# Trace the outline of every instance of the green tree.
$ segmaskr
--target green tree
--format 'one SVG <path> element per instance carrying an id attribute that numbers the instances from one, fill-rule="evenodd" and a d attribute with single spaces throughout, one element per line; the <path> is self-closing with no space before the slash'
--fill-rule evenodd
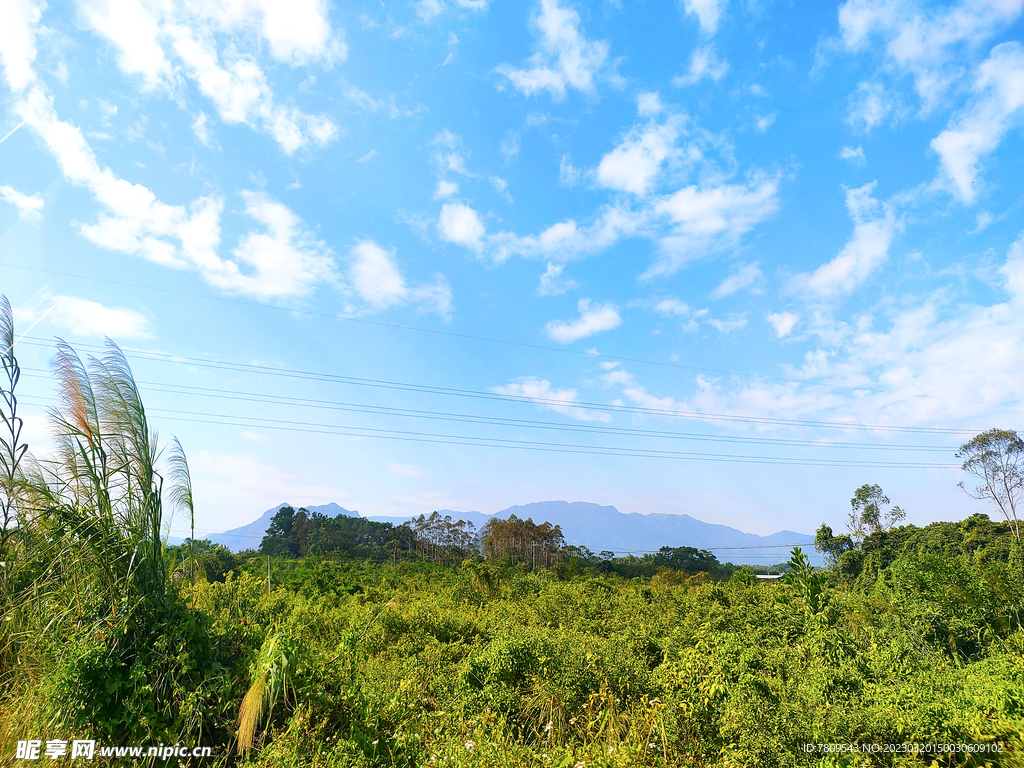
<path id="1" fill-rule="evenodd" d="M 296 512 L 291 506 L 284 506 L 273 516 L 261 543 L 260 553 L 266 555 L 292 557 L 297 556 L 298 552 L 294 544 L 293 528 L 296 517 Z"/>
<path id="2" fill-rule="evenodd" d="M 831 527 L 824 523 L 816 531 L 814 546 L 816 550 L 824 555 L 826 561 L 830 567 L 835 567 L 838 563 L 841 556 L 847 552 L 855 550 L 856 546 L 851 536 L 846 534 L 835 536 Z"/>
<path id="3" fill-rule="evenodd" d="M 960 447 L 955 457 L 962 460 L 962 470 L 977 478 L 979 484 L 970 490 L 963 481 L 957 485 L 974 498 L 993 501 L 1011 527 L 1014 537 L 1020 542 L 1020 531 L 1017 506 L 1024 494 L 1024 441 L 1013 430 L 992 429 L 978 435 Z"/>
<path id="4" fill-rule="evenodd" d="M 890 506 L 891 502 L 879 485 L 865 484 L 858 488 L 851 500 L 851 510 L 847 525 L 853 541 L 859 544 L 867 535 L 890 530 L 905 519 L 907 513 L 898 506 Z"/>
<path id="5" fill-rule="evenodd" d="M 815 571 L 811 565 L 808 557 L 798 546 L 791 551 L 791 558 L 787 564 L 789 570 L 783 577 L 783 581 L 796 589 L 805 601 L 807 606 L 811 613 L 818 613 L 824 606 L 826 599 L 827 576 L 823 573 Z"/>

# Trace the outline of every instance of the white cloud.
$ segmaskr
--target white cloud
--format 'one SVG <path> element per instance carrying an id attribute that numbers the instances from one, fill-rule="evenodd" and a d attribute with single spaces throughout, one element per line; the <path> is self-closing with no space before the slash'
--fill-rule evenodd
<path id="1" fill-rule="evenodd" d="M 584 408 L 574 404 L 578 396 L 577 390 L 571 389 L 555 390 L 549 381 L 531 377 L 520 377 L 508 385 L 492 388 L 493 392 L 514 397 L 528 399 L 549 410 L 566 415 L 581 421 L 596 421 L 609 422 L 611 417 L 605 413 Z"/>
<path id="2" fill-rule="evenodd" d="M 445 241 L 464 246 L 479 252 L 483 246 L 483 240 L 486 229 L 478 213 L 467 205 L 461 202 L 453 202 L 443 204 L 438 221 L 438 232 Z"/>
<path id="3" fill-rule="evenodd" d="M 501 194 L 507 201 L 512 202 L 512 198 L 508 190 L 508 181 L 496 175 L 491 175 L 489 179 L 490 183 L 497 193 Z"/>
<path id="4" fill-rule="evenodd" d="M 48 305 L 39 308 L 17 310 L 15 314 L 19 322 L 32 324 L 45 316 L 45 321 L 73 335 L 86 338 L 107 336 L 115 340 L 148 339 L 153 336 L 147 319 L 137 311 L 125 308 L 107 307 L 99 303 L 79 297 L 59 295 L 45 298 L 43 304 Z"/>
<path id="5" fill-rule="evenodd" d="M 420 104 L 413 107 L 399 107 L 393 94 L 385 98 L 375 98 L 365 91 L 342 78 L 340 82 L 341 86 L 341 94 L 343 98 L 358 108 L 367 112 L 374 113 L 382 112 L 392 119 L 403 117 L 414 117 L 420 114 L 424 108 Z M 315 77 L 311 76 L 307 80 L 315 83 Z M 451 63 L 447 60 L 444 64 Z M 299 90 L 304 90 L 302 85 Z"/>
<path id="6" fill-rule="evenodd" d="M 420 478 L 425 476 L 425 471 L 421 468 L 415 465 L 399 463 L 389 463 L 386 468 L 390 473 L 401 476 L 411 478 Z"/>
<path id="7" fill-rule="evenodd" d="M 674 316 L 682 319 L 680 326 L 684 332 L 693 332 L 699 329 L 701 321 L 706 319 L 708 309 L 695 310 L 684 302 L 674 298 L 660 300 L 654 307 L 654 311 L 658 314 L 668 317 Z"/>
<path id="8" fill-rule="evenodd" d="M 1021 14 L 1024 4 L 1017 0 L 975 1 L 971 0 L 928 8 L 915 0 L 849 0 L 838 9 L 842 43 L 847 50 L 854 51 L 865 49 L 875 34 L 884 39 L 886 60 L 883 70 L 891 69 L 912 74 L 924 113 L 930 111 L 963 75 L 965 62 L 969 62 L 978 46 L 992 36 L 1000 33 Z"/>
<path id="9" fill-rule="evenodd" d="M 758 263 L 742 265 L 712 291 L 711 298 L 716 300 L 733 294 L 752 285 L 764 277 Z"/>
<path id="10" fill-rule="evenodd" d="M 370 151 L 359 157 L 356 161 L 358 163 L 365 163 L 369 161 L 375 157 L 378 153 L 376 149 L 371 149 Z"/>
<path id="11" fill-rule="evenodd" d="M 898 106 L 898 99 L 897 95 L 889 91 L 881 83 L 862 81 L 858 86 L 856 91 L 850 96 L 846 122 L 854 128 L 867 132 L 883 122 L 891 115 L 898 118 L 902 113 Z"/>
<path id="12" fill-rule="evenodd" d="M 409 290 L 396 262 L 394 251 L 388 251 L 371 241 L 360 241 L 351 250 L 352 265 L 350 271 L 350 281 L 363 300 L 367 302 L 372 308 L 379 311 L 404 302 L 408 298 Z"/>
<path id="13" fill-rule="evenodd" d="M 446 128 L 435 135 L 431 143 L 433 147 L 431 159 L 435 167 L 438 180 L 435 198 L 452 196 L 459 186 L 449 178 L 454 174 L 470 179 L 477 177 L 467 168 L 466 159 L 469 153 L 464 149 L 461 137 L 453 133 Z"/>
<path id="14" fill-rule="evenodd" d="M 433 283 L 410 288 L 400 269 L 394 250 L 387 250 L 372 240 L 361 240 L 350 250 L 349 280 L 354 290 L 365 304 L 373 311 L 383 311 L 393 307 L 414 303 L 422 312 L 434 312 L 447 320 L 453 311 L 451 302 L 452 296 L 450 287 L 442 275 L 436 275 Z"/>
<path id="15" fill-rule="evenodd" d="M 679 119 L 671 119 L 660 125 L 653 123 L 643 128 L 635 128 L 625 135 L 619 144 L 601 159 L 596 174 L 598 184 L 607 188 L 643 196 L 649 190 L 665 159 L 669 157 L 679 133 Z"/>
<path id="16" fill-rule="evenodd" d="M 687 74 L 679 76 L 673 79 L 673 85 L 681 87 L 698 83 L 704 78 L 708 78 L 717 83 L 727 74 L 729 67 L 728 62 L 719 60 L 715 54 L 712 46 L 706 45 L 694 50 L 691 56 Z"/>
<path id="17" fill-rule="evenodd" d="M 643 92 L 638 95 L 637 100 L 637 107 L 639 115 L 647 117 L 652 117 L 662 112 L 664 108 L 661 102 L 658 92 Z"/>
<path id="18" fill-rule="evenodd" d="M 37 52 L 36 45 L 36 30 L 45 4 L 31 0 L 7 0 L 2 11 L 3 22 L 0 26 L 0 61 L 3 65 L 4 75 L 12 92 L 19 93 L 35 81 L 36 77 L 33 67 Z"/>
<path id="19" fill-rule="evenodd" d="M 457 183 L 444 179 L 440 179 L 437 184 L 433 197 L 436 199 L 445 199 L 451 197 L 459 192 L 459 186 Z"/>
<path id="20" fill-rule="evenodd" d="M 683 0 L 683 4 L 687 14 L 697 16 L 702 30 L 708 34 L 715 34 L 720 19 L 728 0 Z"/>
<path id="21" fill-rule="evenodd" d="M 537 293 L 542 296 L 555 296 L 563 294 L 577 287 L 577 283 L 571 279 L 563 278 L 562 275 L 565 265 L 549 262 L 544 273 L 540 277 Z"/>
<path id="22" fill-rule="evenodd" d="M 225 203 L 219 197 L 201 196 L 188 207 L 163 203 L 148 188 L 119 178 L 108 168 L 100 166 L 79 129 L 58 119 L 50 99 L 35 87 L 13 107 L 19 116 L 40 135 L 70 183 L 87 188 L 104 209 L 96 223 L 79 225 L 82 235 L 99 247 L 140 257 L 169 268 L 197 270 L 213 287 L 265 299 L 305 296 L 316 284 L 333 279 L 333 261 L 328 248 L 305 229 L 296 213 L 262 193 L 242 191 L 246 215 L 263 227 L 263 233 L 245 233 L 233 251 L 236 261 L 221 258 L 218 254 L 221 239 L 220 218 Z"/>
<path id="23" fill-rule="evenodd" d="M 436 273 L 432 282 L 422 284 L 412 288 L 409 295 L 411 302 L 417 305 L 417 314 L 433 313 L 445 320 L 450 320 L 454 311 L 452 290 L 446 278 L 441 273 Z"/>
<path id="24" fill-rule="evenodd" d="M 583 173 L 580 169 L 574 166 L 569 155 L 565 154 L 560 157 L 559 175 L 560 185 L 568 187 L 573 186 L 580 181 Z"/>
<path id="25" fill-rule="evenodd" d="M 208 119 L 206 113 L 201 111 L 193 122 L 191 127 L 194 134 L 203 145 L 209 147 L 213 147 L 214 143 L 210 134 L 208 124 Z"/>
<path id="26" fill-rule="evenodd" d="M 519 154 L 521 146 L 521 139 L 518 133 L 510 129 L 500 144 L 500 150 L 504 158 L 506 164 L 516 157 Z"/>
<path id="27" fill-rule="evenodd" d="M 772 327 L 777 337 L 781 339 L 789 336 L 799 319 L 799 315 L 788 311 L 780 313 L 769 313 L 767 317 L 768 322 Z"/>
<path id="28" fill-rule="evenodd" d="M 988 58 L 979 66 L 973 89 L 977 97 L 950 125 L 931 142 L 931 146 L 940 156 L 943 174 L 957 196 L 965 203 L 974 203 L 978 194 L 976 184 L 979 162 L 982 156 L 991 152 L 998 146 L 1012 125 L 1019 122 L 1020 113 L 1024 110 L 1024 47 L 1018 41 L 996 45 Z"/>
<path id="29" fill-rule="evenodd" d="M 235 0 L 223 3 L 170 2 L 154 4 L 131 0 L 80 0 L 81 17 L 87 27 L 113 45 L 118 52 L 118 66 L 126 75 L 142 77 L 144 90 L 180 93 L 182 76 L 192 80 L 203 95 L 213 103 L 221 119 L 230 124 L 257 125 L 273 137 L 288 155 L 305 146 L 329 144 L 340 132 L 328 116 L 309 114 L 295 107 L 275 103 L 274 94 L 256 58 L 264 44 L 274 60 L 295 66 L 318 62 L 328 64 L 345 58 L 348 52 L 340 34 L 331 27 L 326 0 L 299 0 L 293 3 L 280 0 Z"/>
<path id="30" fill-rule="evenodd" d="M 745 316 L 732 317 L 728 320 L 712 319 L 707 320 L 708 324 L 715 328 L 722 334 L 728 334 L 746 327 L 748 321 Z"/>
<path id="31" fill-rule="evenodd" d="M 576 11 L 559 5 L 558 0 L 540 0 L 540 12 L 532 20 L 540 35 L 540 50 L 529 59 L 529 68 L 517 69 L 508 64 L 499 65 L 497 71 L 509 79 L 515 88 L 528 96 L 544 90 L 549 91 L 553 99 L 559 101 L 565 97 L 568 87 L 587 93 L 595 91 L 595 78 L 606 68 L 610 48 L 605 41 L 588 41 L 580 28 L 580 16 Z"/>
<path id="32" fill-rule="evenodd" d="M 821 299 L 826 299 L 837 295 L 851 292 L 866 280 L 871 273 L 887 259 L 889 248 L 897 228 L 897 223 L 891 206 L 883 204 L 871 196 L 876 181 L 861 187 L 847 191 L 847 208 L 855 225 L 853 236 L 835 258 L 817 268 L 813 273 L 798 274 L 789 282 L 791 290 Z"/>
<path id="33" fill-rule="evenodd" d="M 616 206 L 608 206 L 602 209 L 590 225 L 581 227 L 572 219 L 556 223 L 535 236 L 518 237 L 510 233 L 499 233 L 488 238 L 488 245 L 495 260 L 501 263 L 515 253 L 530 258 L 540 258 L 561 261 L 603 251 L 615 244 L 620 238 L 637 234 L 644 225 L 645 214 L 633 212 L 627 208 Z"/>
<path id="34" fill-rule="evenodd" d="M 245 213 L 265 228 L 263 233 L 247 233 L 232 252 L 241 263 L 250 267 L 252 272 L 246 274 L 241 272 L 233 262 L 225 262 L 236 268 L 226 270 L 221 274 L 208 277 L 214 285 L 264 299 L 301 296 L 310 292 L 315 285 L 333 280 L 335 272 L 334 261 L 327 245 L 305 228 L 300 218 L 287 207 L 261 192 L 243 191 L 242 195 L 246 203 Z"/>
<path id="35" fill-rule="evenodd" d="M 773 113 L 762 117 L 755 121 L 755 127 L 758 132 L 763 133 L 767 131 L 767 129 L 773 125 L 777 117 L 777 113 Z"/>
<path id="36" fill-rule="evenodd" d="M 550 339 L 561 344 L 569 344 L 584 338 L 619 327 L 622 322 L 617 308 L 613 303 L 608 303 L 592 306 L 590 299 L 579 299 L 578 308 L 581 317 L 568 321 L 550 321 L 545 327 L 545 331 Z"/>
<path id="37" fill-rule="evenodd" d="M 840 151 L 838 156 L 842 159 L 857 163 L 858 164 L 864 164 L 866 161 L 865 153 L 862 146 L 857 146 L 855 149 L 848 146 L 844 146 Z"/>
<path id="38" fill-rule="evenodd" d="M 44 201 L 38 193 L 27 195 L 18 191 L 7 185 L 0 185 L 0 198 L 18 209 L 19 218 L 27 221 L 38 220 L 42 218 L 41 211 L 44 205 Z"/>
<path id="39" fill-rule="evenodd" d="M 644 280 L 675 273 L 687 262 L 734 246 L 745 233 L 777 210 L 777 180 L 755 179 L 750 185 L 726 184 L 704 188 L 686 187 L 671 195 L 651 197 L 639 211 L 622 204 L 601 207 L 591 223 L 581 226 L 573 218 L 553 224 L 537 235 L 518 236 L 510 232 L 488 233 L 479 214 L 463 202 L 444 203 L 437 226 L 441 239 L 467 247 L 500 263 L 515 255 L 558 262 L 605 251 L 624 237 L 645 236 L 658 241 L 659 254 L 654 264 L 639 277 Z"/>
<path id="40" fill-rule="evenodd" d="M 476 12 L 481 12 L 486 10 L 491 0 L 455 0 L 447 2 L 443 0 L 419 0 L 415 5 L 417 14 L 423 22 L 429 22 L 442 13 L 450 9 L 466 10 Z"/>
<path id="41" fill-rule="evenodd" d="M 716 137 L 700 132 L 685 144 L 678 144 L 687 117 L 671 113 L 660 123 L 654 120 L 632 127 L 592 170 L 583 171 L 573 166 L 567 155 L 561 158 L 560 176 L 563 184 L 573 183 L 585 175 L 610 191 L 632 193 L 633 201 L 618 196 L 609 204 L 600 206 L 589 221 L 579 223 L 574 219 L 559 220 L 534 236 L 505 231 L 489 233 L 481 215 L 464 201 L 452 200 L 443 205 L 436 226 L 443 240 L 461 245 L 501 263 L 515 255 L 558 263 L 605 251 L 626 237 L 645 237 L 657 243 L 657 261 L 639 277 L 643 280 L 673 274 L 689 261 L 735 247 L 743 235 L 777 210 L 778 179 L 754 173 L 746 183 L 728 183 L 728 176 L 708 156 L 710 148 L 721 148 Z M 669 179 L 677 178 L 683 172 L 696 172 L 704 181 L 699 185 L 690 185 L 671 193 L 659 192 Z M 439 152 L 436 159 L 442 174 L 449 172 L 446 154 L 462 154 Z M 444 147 L 458 147 L 458 138 L 445 132 Z M 725 162 L 734 164 L 726 149 Z"/>
<path id="42" fill-rule="evenodd" d="M 643 280 L 675 273 L 688 261 L 735 245 L 743 235 L 757 224 L 774 214 L 778 207 L 777 193 L 778 179 L 755 178 L 748 184 L 726 184 L 703 187 L 691 185 L 659 200 L 654 207 L 655 211 L 668 217 L 671 224 L 670 231 L 659 239 L 660 253 L 655 263 L 640 276 Z"/>
<path id="43" fill-rule="evenodd" d="M 674 298 L 661 300 L 655 307 L 655 312 L 666 316 L 670 315 L 685 316 L 691 312 L 691 308 L 686 303 Z"/>

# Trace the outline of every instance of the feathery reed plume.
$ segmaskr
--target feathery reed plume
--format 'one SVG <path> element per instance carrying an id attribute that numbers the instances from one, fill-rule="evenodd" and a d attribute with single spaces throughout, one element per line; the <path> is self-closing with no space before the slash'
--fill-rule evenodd
<path id="1" fill-rule="evenodd" d="M 167 461 L 170 467 L 170 477 L 169 500 L 173 508 L 185 511 L 189 514 L 190 522 L 190 551 L 191 581 L 195 585 L 194 542 L 194 500 L 188 460 L 178 438 L 173 436 Z"/>
<path id="2" fill-rule="evenodd" d="M 238 745 L 241 752 L 246 752 L 252 748 L 257 727 L 265 714 L 269 716 L 279 695 L 283 693 L 287 704 L 287 668 L 293 655 L 282 631 L 277 631 L 265 640 L 252 670 L 253 681 L 242 702 L 239 717 Z"/>
<path id="3" fill-rule="evenodd" d="M 0 295 L 0 344 L 3 348 L 0 357 L 6 380 L 0 387 L 2 398 L 0 413 L 4 428 L 0 443 L 0 527 L 0 561 L 4 560 L 7 544 L 16 520 L 15 505 L 19 491 L 18 485 L 19 466 L 28 446 L 20 441 L 23 422 L 17 415 L 17 399 L 15 392 L 20 376 L 20 368 L 14 353 L 15 333 L 13 311 L 6 296 Z M 0 576 L 6 584 L 6 570 Z M 7 568 L 5 563 L 0 568 Z"/>

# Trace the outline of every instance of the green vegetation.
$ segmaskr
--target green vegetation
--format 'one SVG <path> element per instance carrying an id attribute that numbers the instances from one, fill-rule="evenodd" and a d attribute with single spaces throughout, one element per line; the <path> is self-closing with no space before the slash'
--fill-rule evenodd
<path id="1" fill-rule="evenodd" d="M 0 753 L 7 762 L 20 738 L 95 738 L 106 744 L 201 744 L 215 747 L 211 765 L 284 766 L 652 766 L 931 765 L 936 756 L 805 753 L 804 743 L 1002 743 L 1003 754 L 938 756 L 938 764 L 1024 765 L 1024 570 L 1012 518 L 997 524 L 980 514 L 958 523 L 895 527 L 886 521 L 881 497 L 865 496 L 883 511 L 862 538 L 819 531 L 819 545 L 834 564 L 827 572 L 810 568 L 805 553 L 794 551 L 783 583 L 759 583 L 752 569 L 720 564 L 709 552 L 682 547 L 631 559 L 565 546 L 557 527 L 512 518 L 489 523 L 478 552 L 466 524 L 436 515 L 399 527 L 282 509 L 258 552 L 238 553 L 200 541 L 164 547 L 165 504 L 191 514 L 191 482 L 179 445 L 164 488 L 160 451 L 125 359 L 112 344 L 104 358 L 83 363 L 67 345 L 58 345 L 58 456 L 45 463 L 24 452 L 14 390 L 18 379 L 9 306 L 0 303 L 0 343 L 6 346 L 0 499 L 6 520 L 0 540 Z"/>

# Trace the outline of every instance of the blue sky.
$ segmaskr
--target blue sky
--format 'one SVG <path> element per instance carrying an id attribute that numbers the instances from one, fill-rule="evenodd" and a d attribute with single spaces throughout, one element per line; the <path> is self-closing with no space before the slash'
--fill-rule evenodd
<path id="1" fill-rule="evenodd" d="M 91 1 L 65 4 L 3 0 L 0 33 L 0 286 L 17 310 L 29 442 L 44 456 L 52 338 L 60 335 L 88 355 L 108 336 L 127 350 L 160 434 L 179 436 L 192 461 L 200 532 L 234 528 L 281 501 L 339 504 L 366 514 L 416 514 L 442 508 L 495 512 L 512 504 L 551 499 L 595 501 L 629 512 L 677 512 L 759 533 L 842 524 L 855 487 L 877 481 L 917 524 L 985 510 L 959 491 L 954 449 L 976 430 L 1018 426 L 1022 412 L 1024 317 L 1024 4 L 1019 0 L 941 4 L 896 0 L 851 0 L 841 5 L 693 0 L 671 3 L 458 0 L 330 5 L 317 0 Z"/>

